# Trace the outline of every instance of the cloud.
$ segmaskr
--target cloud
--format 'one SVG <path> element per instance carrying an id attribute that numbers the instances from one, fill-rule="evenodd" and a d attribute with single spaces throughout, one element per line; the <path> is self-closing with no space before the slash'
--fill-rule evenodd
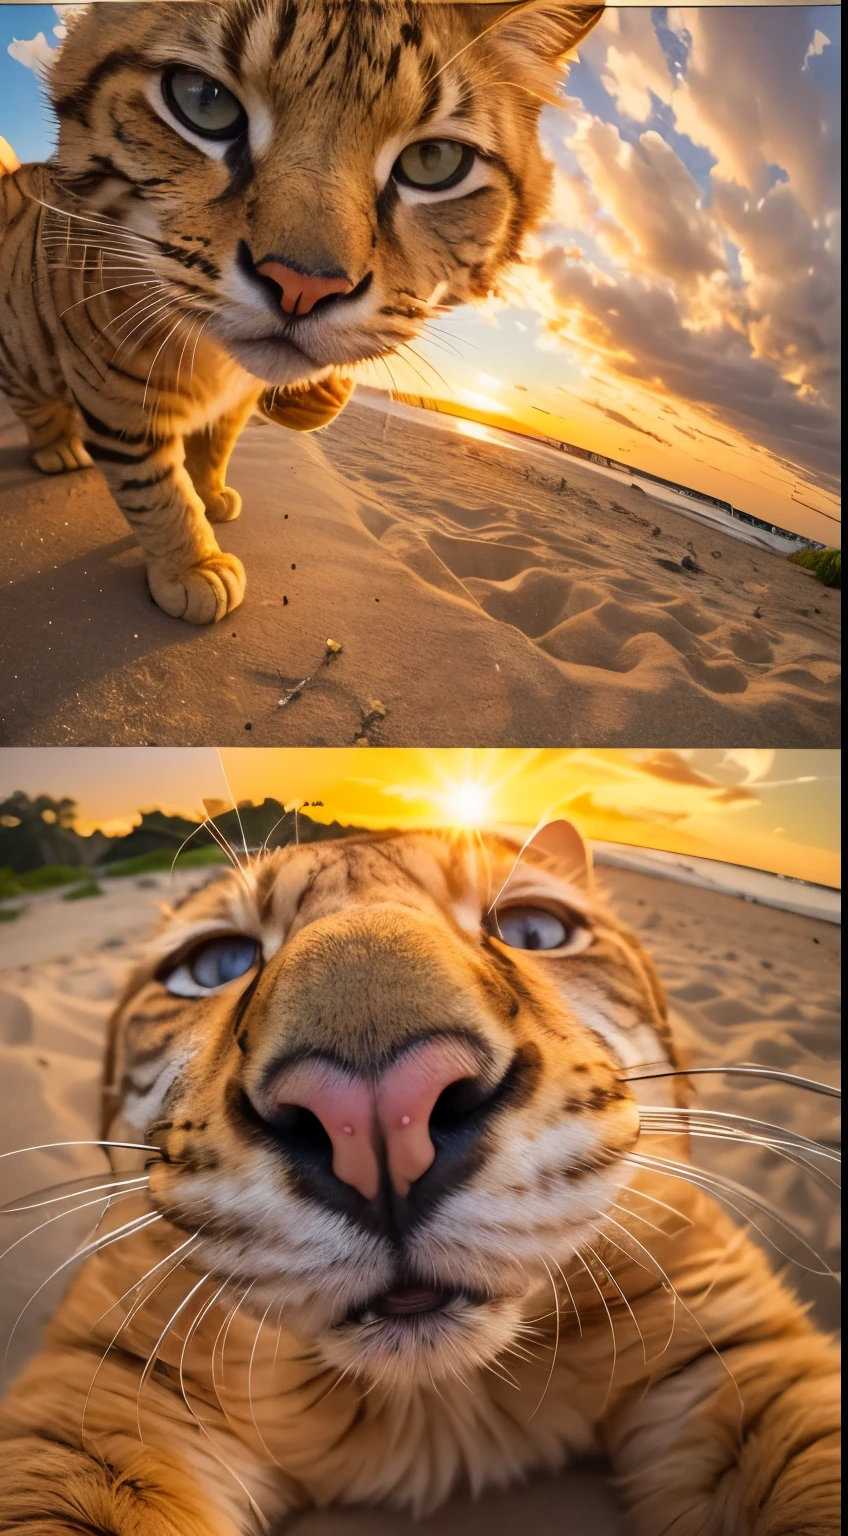
<path id="1" fill-rule="evenodd" d="M 50 70 L 55 59 L 57 50 L 51 47 L 42 31 L 30 40 L 14 40 L 8 44 L 8 54 L 15 60 L 34 72 L 39 78 L 43 78 Z"/>
<path id="2" fill-rule="evenodd" d="M 749 337 L 726 318 L 700 330 L 689 322 L 684 304 L 674 290 L 639 275 L 621 273 L 617 279 L 567 261 L 561 249 L 554 246 L 537 259 L 537 270 L 549 285 L 553 304 L 547 323 L 550 333 L 602 354 L 613 371 L 663 389 L 672 395 L 709 408 L 724 422 L 779 453 L 789 452 L 799 461 L 825 473 L 839 472 L 839 425 L 831 409 L 804 395 L 795 383 L 783 379 L 769 361 L 757 358 Z"/>
<path id="3" fill-rule="evenodd" d="M 660 751 L 648 759 L 643 759 L 639 764 L 641 772 L 672 783 L 710 788 L 716 787 L 716 781 L 711 777 L 696 769 L 683 757 L 675 751 Z"/>
<path id="4" fill-rule="evenodd" d="M 50 44 L 42 31 L 30 40 L 14 40 L 8 45 L 7 52 L 13 59 L 32 71 L 41 79 L 48 75 L 57 57 L 59 49 L 67 34 L 66 17 L 86 9 L 88 4 L 84 3 L 57 3 L 53 7 L 58 19 L 52 30 L 59 46 Z"/>
<path id="5" fill-rule="evenodd" d="M 646 428 L 641 426 L 629 417 L 618 411 L 604 405 L 598 401 L 591 401 L 590 404 L 597 410 L 613 421 L 628 428 L 651 438 L 663 445 L 670 446 L 669 440 Z M 686 433 L 691 437 L 695 434 Z"/>
<path id="6" fill-rule="evenodd" d="M 640 122 L 647 121 L 653 107 L 651 93 L 665 102 L 670 99 L 673 83 L 667 58 L 659 41 L 649 9 L 611 9 L 606 13 L 602 24 L 581 44 L 580 56 L 597 65 L 605 88 L 614 99 L 620 112 Z"/>
<path id="7" fill-rule="evenodd" d="M 564 803 L 564 808 L 579 818 L 599 820 L 607 826 L 626 825 L 631 828 L 635 825 L 647 823 L 673 825 L 689 818 L 690 811 L 673 812 L 655 807 L 635 806 L 630 810 L 620 810 L 617 806 L 602 804 L 591 790 L 578 793 Z"/>
<path id="8" fill-rule="evenodd" d="M 572 101 L 572 125 L 558 157 L 553 226 L 534 262 L 550 296 L 544 324 L 571 351 L 596 353 L 607 375 L 638 380 L 656 393 L 678 396 L 783 461 L 794 475 L 799 464 L 823 477 L 839 473 L 840 348 L 838 94 L 810 64 L 828 50 L 828 41 L 802 7 L 763 10 L 729 7 L 667 12 L 664 22 L 647 10 L 611 10 L 581 48 L 581 64 L 599 77 L 619 115 Z M 595 88 L 582 94 L 596 104 Z"/>
<path id="9" fill-rule="evenodd" d="M 569 192 L 586 226 L 614 259 L 625 260 L 629 269 L 662 274 L 667 280 L 686 286 L 727 268 L 724 241 L 714 219 L 702 208 L 702 189 L 670 145 L 654 130 L 644 132 L 634 144 L 625 140 L 616 126 L 583 115 L 569 144 L 580 165 L 580 175 L 563 178 L 565 185 L 559 189 L 556 206 L 560 218 Z"/>
<path id="10" fill-rule="evenodd" d="M 728 748 L 721 753 L 721 767 L 741 774 L 744 782 L 749 784 L 763 781 L 773 769 L 776 756 L 775 749 L 763 748 Z"/>
<path id="11" fill-rule="evenodd" d="M 714 803 L 727 805 L 745 802 L 758 802 L 758 796 L 745 786 L 739 785 L 725 787 L 710 797 Z"/>
<path id="12" fill-rule="evenodd" d="M 816 28 L 812 39 L 807 49 L 804 60 L 805 68 L 811 58 L 821 56 L 825 48 L 831 45 L 831 39 L 824 34 Z"/>
<path id="13" fill-rule="evenodd" d="M 834 94 L 821 89 L 806 66 L 815 34 L 807 8 L 789 6 L 769 9 L 765 15 L 748 8 L 703 8 L 677 13 L 674 30 L 689 44 L 685 76 L 672 98 L 677 129 L 717 157 L 716 175 L 744 186 L 757 197 L 767 191 L 770 166 L 783 168 L 796 192 L 813 215 L 838 204 L 839 103 Z"/>
<path id="14" fill-rule="evenodd" d="M 750 198 L 743 187 L 714 178 L 713 204 L 725 230 L 738 245 L 741 270 L 747 280 L 740 318 L 744 322 L 755 356 L 772 361 L 778 369 L 821 397 L 836 412 L 840 405 L 840 342 L 841 318 L 838 214 L 814 221 L 790 183 L 777 183 L 759 200 Z"/>

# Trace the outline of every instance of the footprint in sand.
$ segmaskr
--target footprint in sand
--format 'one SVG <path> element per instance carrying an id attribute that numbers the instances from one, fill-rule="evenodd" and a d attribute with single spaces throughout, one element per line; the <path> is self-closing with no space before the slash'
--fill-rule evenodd
<path id="1" fill-rule="evenodd" d="M 22 1045 L 31 1042 L 33 1034 L 33 1022 L 29 1007 L 21 997 L 9 992 L 0 992 L 0 1042 L 6 1045 Z"/>
<path id="2" fill-rule="evenodd" d="M 460 581 L 466 576 L 498 581 L 508 580 L 537 562 L 538 557 L 531 551 L 514 545 L 468 540 L 432 533 L 428 540 L 431 548 Z"/>

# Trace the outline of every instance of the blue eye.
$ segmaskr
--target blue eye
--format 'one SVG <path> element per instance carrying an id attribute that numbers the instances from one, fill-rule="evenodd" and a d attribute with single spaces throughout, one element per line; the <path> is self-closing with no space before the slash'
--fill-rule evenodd
<path id="1" fill-rule="evenodd" d="M 233 935 L 216 938 L 199 945 L 164 980 L 168 991 L 177 996 L 199 997 L 215 991 L 243 976 L 254 967 L 259 956 L 259 946 L 254 940 L 240 935 Z"/>
<path id="2" fill-rule="evenodd" d="M 561 919 L 546 909 L 523 906 L 517 906 L 498 911 L 494 935 L 511 947 L 531 951 L 556 950 L 562 948 L 569 942 L 571 931 Z"/>

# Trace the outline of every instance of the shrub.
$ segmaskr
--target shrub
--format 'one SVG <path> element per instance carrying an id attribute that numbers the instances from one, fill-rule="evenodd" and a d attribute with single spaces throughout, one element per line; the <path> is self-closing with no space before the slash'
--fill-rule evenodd
<path id="1" fill-rule="evenodd" d="M 790 561 L 814 572 L 818 580 L 828 587 L 841 590 L 841 550 L 827 548 L 820 550 L 801 549 L 788 556 Z"/>
<path id="2" fill-rule="evenodd" d="M 62 894 L 62 901 L 72 901 L 103 895 L 103 888 L 95 880 L 87 880 L 71 888 Z"/>
<path id="3" fill-rule="evenodd" d="M 0 868 L 0 902 L 22 895 L 22 889 L 19 878 L 10 868 Z"/>
<path id="4" fill-rule="evenodd" d="M 75 882 L 79 882 L 85 871 L 78 867 L 55 864 L 43 866 L 15 876 L 22 892 L 36 892 L 48 890 Z"/>
<path id="5" fill-rule="evenodd" d="M 104 866 L 102 872 L 110 877 L 127 877 L 170 870 L 174 862 L 174 852 L 169 850 L 156 850 L 148 853 Z M 176 870 L 226 863 L 226 853 L 216 845 L 187 849 L 180 853 L 175 866 Z"/>

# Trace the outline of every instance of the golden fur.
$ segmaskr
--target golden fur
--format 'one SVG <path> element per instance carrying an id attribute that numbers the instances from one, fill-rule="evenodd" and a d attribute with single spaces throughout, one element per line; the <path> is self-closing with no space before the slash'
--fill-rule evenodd
<path id="1" fill-rule="evenodd" d="M 243 600 L 244 572 L 238 559 L 219 550 L 211 525 L 238 517 L 241 499 L 224 483 L 232 447 L 257 404 L 283 424 L 308 431 L 331 420 L 351 394 L 350 367 L 409 344 L 434 313 L 488 294 L 544 212 L 552 173 L 539 148 L 537 121 L 565 55 L 595 22 L 603 8 L 540 0 L 503 5 L 417 4 L 412 0 L 192 0 L 182 4 L 96 4 L 73 17 L 50 85 L 60 127 L 56 158 L 0 176 L 0 383 L 28 430 L 34 466 L 49 474 L 97 464 L 144 550 L 151 594 L 164 611 L 200 625 L 221 618 Z M 175 118 L 165 95 L 170 68 L 191 68 L 227 87 L 247 114 L 243 133 L 228 145 L 199 136 Z M 462 184 L 432 193 L 403 187 L 392 170 L 408 145 L 436 138 L 473 147 L 476 159 Z M 279 291 L 259 270 L 270 257 L 308 275 L 349 274 L 351 293 L 301 315 L 281 312 Z"/>
<path id="2" fill-rule="evenodd" d="M 104 1133 L 111 1142 L 149 1144 L 150 1153 L 112 1148 L 121 1179 L 150 1169 L 141 1193 L 122 1187 L 38 1353 L 0 1411 L 0 1532 L 34 1536 L 95 1532 L 127 1536 L 244 1536 L 303 1506 L 375 1501 L 429 1511 L 459 1486 L 475 1492 L 598 1450 L 608 1454 L 638 1536 L 824 1536 L 838 1529 L 838 1380 L 836 1354 L 755 1244 L 700 1190 L 629 1161 L 645 1130 L 623 1067 L 675 1059 L 661 986 L 642 947 L 608 910 L 573 828 L 549 827 L 524 852 L 498 838 L 395 833 L 278 850 L 208 885 L 173 912 L 128 984 L 114 1016 L 105 1076 Z M 281 1060 L 321 1057 L 365 1077 L 445 1032 L 473 1043 L 490 1100 L 469 1144 L 467 1110 L 451 1110 L 435 1163 L 398 1205 L 367 1204 L 329 1174 L 324 1145 L 270 1129 L 257 1108 Z M 177 996 L 204 945 L 229 933 L 252 941 L 262 959 L 216 991 Z M 442 1308 L 406 1322 L 360 1309 L 401 1274 L 425 1276 L 447 1296 Z M 511 948 L 498 935 L 517 905 L 560 915 L 569 938 L 557 952 Z M 679 1088 L 652 1082 L 653 1103 L 672 1105 Z M 442 1158 L 461 1154 L 456 1174 L 433 1184 Z"/>

